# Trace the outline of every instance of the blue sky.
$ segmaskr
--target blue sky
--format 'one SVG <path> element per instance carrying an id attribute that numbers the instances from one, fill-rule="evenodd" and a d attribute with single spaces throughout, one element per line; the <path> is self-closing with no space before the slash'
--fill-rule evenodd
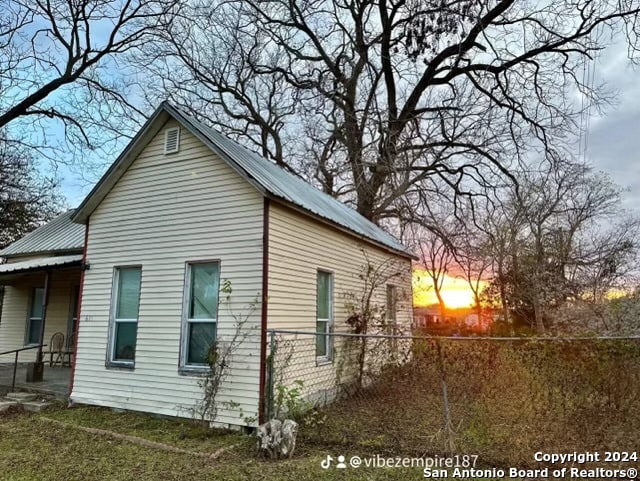
<path id="1" fill-rule="evenodd" d="M 631 67 L 626 57 L 626 48 L 618 48 L 617 50 L 611 49 L 605 52 L 598 66 L 596 75 L 617 93 L 616 104 L 609 107 L 603 116 L 596 115 L 591 118 L 588 140 L 587 158 L 596 167 L 610 174 L 614 181 L 629 191 L 624 193 L 625 207 L 637 211 L 640 198 L 640 71 Z"/>
<path id="2" fill-rule="evenodd" d="M 598 58 L 595 71 L 596 83 L 604 82 L 615 95 L 615 102 L 605 108 L 603 114 L 592 110 L 590 119 L 585 158 L 598 169 L 608 173 L 614 181 L 626 190 L 623 197 L 625 208 L 636 211 L 640 202 L 640 117 L 640 70 L 632 67 L 629 62 L 625 45 L 618 44 L 608 48 Z M 122 142 L 117 150 L 103 158 L 93 157 L 92 162 L 102 166 L 101 170 L 95 172 L 82 174 L 63 165 L 57 167 L 62 189 L 70 207 L 77 206 L 89 191 L 102 172 L 116 159 L 118 153 L 126 146 Z"/>

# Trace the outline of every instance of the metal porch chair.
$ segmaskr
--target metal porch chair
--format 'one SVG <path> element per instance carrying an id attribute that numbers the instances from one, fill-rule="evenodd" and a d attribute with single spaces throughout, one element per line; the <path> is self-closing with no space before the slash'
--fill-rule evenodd
<path id="1" fill-rule="evenodd" d="M 49 345 L 49 350 L 48 352 L 50 356 L 49 364 L 50 368 L 59 363 L 62 368 L 64 361 L 65 344 L 64 346 L 64 334 L 60 332 L 56 332 L 51 338 Z M 56 356 L 54 361 L 54 355 Z"/>

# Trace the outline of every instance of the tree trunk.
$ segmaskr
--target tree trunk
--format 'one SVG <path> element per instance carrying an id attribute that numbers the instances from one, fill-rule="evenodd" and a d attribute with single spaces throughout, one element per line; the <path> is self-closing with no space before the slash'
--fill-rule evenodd
<path id="1" fill-rule="evenodd" d="M 478 318 L 478 325 L 481 330 L 484 330 L 483 326 L 484 326 L 482 315 L 482 308 L 479 296 L 475 291 L 474 293 L 474 297 L 476 305 L 476 310 Z"/>
<path id="2" fill-rule="evenodd" d="M 512 320 L 509 313 L 505 284 L 503 268 L 502 262 L 500 262 L 498 266 L 498 271 L 499 287 L 500 303 L 501 303 L 504 322 L 506 322 L 509 327 L 509 332 L 510 336 L 514 336 L 515 332 Z"/>
<path id="3" fill-rule="evenodd" d="M 441 320 L 444 322 L 444 320 L 446 313 L 446 306 L 442 297 L 440 289 L 436 287 L 434 290 L 439 303 Z"/>
<path id="4" fill-rule="evenodd" d="M 533 301 L 534 314 L 535 324 L 536 330 L 538 334 L 545 334 L 545 328 L 543 318 L 543 312 L 540 303 L 539 299 L 536 294 Z"/>

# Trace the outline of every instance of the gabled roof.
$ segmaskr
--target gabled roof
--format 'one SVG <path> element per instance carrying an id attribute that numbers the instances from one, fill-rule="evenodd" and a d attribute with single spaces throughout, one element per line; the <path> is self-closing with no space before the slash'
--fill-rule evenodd
<path id="1" fill-rule="evenodd" d="M 64 253 L 79 252 L 83 251 L 85 232 L 85 226 L 72 222 L 71 217 L 75 210 L 69 210 L 21 238 L 0 251 L 0 257 L 11 257 L 25 255 L 49 253 Z"/>
<path id="2" fill-rule="evenodd" d="M 408 257 L 415 256 L 395 238 L 373 223 L 341 202 L 315 188 L 311 185 L 192 117 L 167 103 L 163 102 L 78 208 L 72 219 L 75 222 L 85 223 L 90 215 L 104 198 L 146 145 L 158 132 L 170 117 L 174 118 L 191 133 L 198 138 L 265 196 L 291 205 L 307 214 L 328 222 L 379 245 Z"/>

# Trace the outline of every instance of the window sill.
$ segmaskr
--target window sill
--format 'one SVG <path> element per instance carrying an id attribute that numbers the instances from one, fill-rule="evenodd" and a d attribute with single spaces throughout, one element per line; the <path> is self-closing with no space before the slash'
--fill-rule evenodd
<path id="1" fill-rule="evenodd" d="M 128 371 L 134 371 L 135 369 L 135 363 L 130 363 L 118 362 L 108 361 L 105 363 L 105 367 L 109 370 Z"/>
<path id="2" fill-rule="evenodd" d="M 333 364 L 333 360 L 328 358 L 316 358 L 316 367 L 320 367 Z"/>
<path id="3" fill-rule="evenodd" d="M 184 366 L 178 368 L 178 374 L 182 376 L 197 377 L 205 377 L 208 371 L 208 367 L 204 366 L 202 367 L 190 366 Z"/>

